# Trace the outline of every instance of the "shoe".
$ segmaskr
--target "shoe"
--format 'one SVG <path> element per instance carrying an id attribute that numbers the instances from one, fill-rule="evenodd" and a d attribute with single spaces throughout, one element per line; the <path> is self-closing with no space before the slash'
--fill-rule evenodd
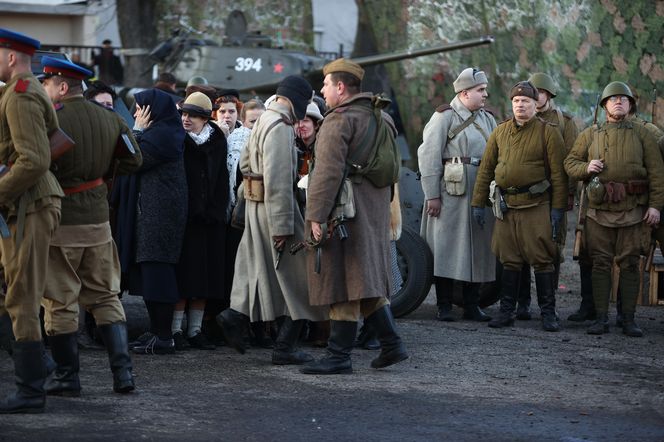
<path id="1" fill-rule="evenodd" d="M 623 318 L 623 322 L 622 329 L 624 334 L 631 337 L 643 337 L 643 332 L 637 325 L 634 320 L 634 314 L 624 313 Z"/>
<path id="2" fill-rule="evenodd" d="M 245 339 L 244 339 L 247 334 L 249 319 L 246 315 L 229 308 L 221 312 L 216 318 L 217 323 L 222 329 L 225 341 L 240 354 L 244 354 L 246 352 Z"/>
<path id="3" fill-rule="evenodd" d="M 133 349 L 131 348 L 138 346 L 143 346 L 148 343 L 151 339 L 151 338 L 155 336 L 153 333 L 148 331 L 139 336 L 136 340 L 129 342 L 128 345 L 129 349 Z"/>
<path id="4" fill-rule="evenodd" d="M 206 337 L 200 332 L 192 337 L 188 337 L 187 340 L 189 344 L 192 348 L 203 350 L 215 350 L 216 346 L 208 341 Z"/>
<path id="5" fill-rule="evenodd" d="M 107 349 L 110 367 L 113 375 L 113 388 L 114 392 L 123 394 L 131 392 L 135 389 L 135 385 L 132 372 L 133 365 L 128 351 L 126 322 L 118 322 L 110 324 L 99 326 L 98 330 Z"/>
<path id="6" fill-rule="evenodd" d="M 586 331 L 587 334 L 596 335 L 600 335 L 609 332 L 609 326 L 608 317 L 606 313 L 604 314 L 598 314 L 595 321 Z"/>
<path id="7" fill-rule="evenodd" d="M 305 324 L 306 320 L 298 320 L 294 321 L 288 316 L 284 318 L 279 331 L 272 354 L 272 364 L 277 365 L 300 365 L 311 362 L 315 359 L 309 354 L 297 349 L 297 345 L 299 341 L 302 330 Z"/>
<path id="8" fill-rule="evenodd" d="M 543 330 L 551 332 L 556 332 L 560 331 L 560 325 L 558 321 L 558 317 L 555 310 L 555 292 L 554 288 L 555 274 L 554 272 L 535 273 L 537 297 L 539 306 L 541 310 L 542 322 L 542 326 Z"/>
<path id="9" fill-rule="evenodd" d="M 594 304 L 592 288 L 592 265 L 580 265 L 581 295 L 581 303 L 578 310 L 567 318 L 568 321 L 577 322 L 583 322 L 587 320 L 596 320 L 597 316 Z"/>
<path id="10" fill-rule="evenodd" d="M 371 329 L 365 321 L 365 322 L 360 329 L 358 336 L 354 344 L 354 348 L 362 348 L 366 350 L 379 350 L 381 346 L 376 334 L 376 332 Z"/>
<path id="11" fill-rule="evenodd" d="M 437 320 L 445 322 L 454 322 L 456 319 L 452 312 L 452 304 L 445 304 L 438 307 L 438 311 L 436 317 Z"/>
<path id="12" fill-rule="evenodd" d="M 532 318 L 532 314 L 529 307 L 530 306 L 518 305 L 516 311 L 516 319 L 519 320 L 531 320 Z"/>
<path id="13" fill-rule="evenodd" d="M 371 361 L 371 367 L 376 369 L 391 366 L 408 358 L 409 356 L 403 343 L 396 329 L 396 324 L 389 305 L 385 305 L 371 314 L 366 320 L 370 329 L 376 330 L 377 336 L 380 342 L 381 351 L 378 357 Z"/>
<path id="14" fill-rule="evenodd" d="M 488 323 L 488 327 L 493 328 L 497 328 L 508 327 L 514 325 L 514 317 L 509 313 L 503 312 L 499 312 L 499 315 L 496 317 L 491 319 Z"/>
<path id="15" fill-rule="evenodd" d="M 42 341 L 14 341 L 12 344 L 15 374 L 15 380 L 17 391 L 0 402 L 0 414 L 29 413 L 40 413 L 44 412 L 46 395 L 43 387 L 46 376 L 43 357 L 44 349 Z"/>
<path id="16" fill-rule="evenodd" d="M 455 284 L 454 280 L 450 278 L 440 277 L 434 277 L 434 281 L 438 310 L 436 317 L 437 320 L 447 322 L 451 322 L 456 320 L 452 312 L 453 296 Z"/>
<path id="17" fill-rule="evenodd" d="M 156 355 L 167 354 L 175 354 L 175 344 L 173 339 L 169 339 L 163 340 L 159 338 L 155 335 L 153 335 L 148 342 L 143 345 L 139 345 L 132 348 L 131 351 L 136 354 L 152 354 Z"/>
<path id="18" fill-rule="evenodd" d="M 478 322 L 487 322 L 491 320 L 491 317 L 485 313 L 479 306 L 480 292 L 480 283 L 465 283 L 462 293 L 463 293 L 464 308 L 463 319 L 472 320 Z"/>
<path id="19" fill-rule="evenodd" d="M 464 319 L 470 320 L 478 322 L 487 322 L 491 320 L 491 316 L 487 315 L 479 306 L 475 305 L 464 309 L 463 318 Z"/>
<path id="20" fill-rule="evenodd" d="M 357 332 L 357 322 L 351 321 L 342 321 L 330 320 L 330 337 L 328 341 L 327 355 L 317 361 L 312 362 L 302 367 L 299 371 L 304 374 L 318 374 L 322 375 L 339 374 L 352 374 L 352 369 L 351 354 L 354 342 Z"/>
<path id="21" fill-rule="evenodd" d="M 189 348 L 190 346 L 182 331 L 177 331 L 179 332 L 173 333 L 173 338 L 175 346 L 175 350 L 178 351 L 183 351 Z"/>

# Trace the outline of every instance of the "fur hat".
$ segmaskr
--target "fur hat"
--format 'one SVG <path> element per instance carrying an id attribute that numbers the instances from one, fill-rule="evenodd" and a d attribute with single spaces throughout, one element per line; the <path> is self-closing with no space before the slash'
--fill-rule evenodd
<path id="1" fill-rule="evenodd" d="M 517 96 L 523 96 L 531 98 L 537 101 L 539 96 L 537 88 L 531 83 L 528 81 L 521 81 L 513 86 L 510 92 L 510 100 Z"/>
<path id="2" fill-rule="evenodd" d="M 345 72 L 355 76 L 360 80 L 362 80 L 365 72 L 362 67 L 358 64 L 354 62 L 347 60 L 344 58 L 339 58 L 325 65 L 323 69 L 323 74 L 325 75 L 336 72 Z"/>
<path id="3" fill-rule="evenodd" d="M 304 77 L 297 75 L 290 75 L 280 82 L 276 91 L 276 95 L 288 98 L 292 104 L 295 115 L 298 120 L 303 119 L 306 115 L 307 106 L 311 101 L 313 95 L 313 91 L 312 87 Z"/>
<path id="4" fill-rule="evenodd" d="M 211 118 L 212 107 L 212 103 L 208 96 L 201 92 L 194 92 L 187 97 L 181 107 L 181 112 L 185 112 L 189 114 L 198 116 L 209 119 Z"/>
<path id="5" fill-rule="evenodd" d="M 307 105 L 306 112 L 306 116 L 307 116 L 317 121 L 323 120 L 323 116 L 320 111 L 318 107 L 315 103 L 312 102 Z"/>
<path id="6" fill-rule="evenodd" d="M 481 84 L 488 84 L 488 80 L 484 72 L 475 68 L 466 68 L 461 72 L 457 78 L 453 83 L 455 94 L 472 88 Z"/>

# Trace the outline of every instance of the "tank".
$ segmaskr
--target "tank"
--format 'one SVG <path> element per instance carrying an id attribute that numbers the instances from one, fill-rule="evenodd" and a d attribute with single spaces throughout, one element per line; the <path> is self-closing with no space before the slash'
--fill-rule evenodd
<path id="1" fill-rule="evenodd" d="M 196 32 L 189 28 L 177 30 L 170 38 L 153 49 L 149 55 L 160 65 L 160 70 L 170 72 L 177 78 L 180 85 L 184 85 L 191 78 L 195 76 L 205 77 L 209 84 L 218 88 L 233 89 L 253 95 L 264 93 L 272 94 L 278 83 L 289 75 L 302 75 L 315 86 L 322 83 L 322 68 L 329 60 L 321 57 L 273 47 L 271 39 L 257 32 L 248 33 L 246 19 L 241 11 L 235 10 L 229 16 L 226 23 L 226 33 L 221 46 L 209 40 L 190 37 Z M 483 45 L 490 44 L 495 40 L 491 35 L 452 43 L 437 45 L 417 50 L 399 52 L 355 58 L 352 60 L 363 66 L 368 66 Z"/>
<path id="2" fill-rule="evenodd" d="M 323 79 L 323 66 L 331 60 L 320 57 L 273 47 L 270 38 L 259 33 L 248 33 L 244 13 L 236 10 L 231 13 L 226 23 L 226 33 L 222 45 L 206 40 L 189 37 L 196 32 L 190 28 L 176 31 L 168 41 L 162 43 L 151 52 L 151 57 L 159 64 L 160 70 L 173 73 L 182 87 L 191 78 L 197 76 L 205 77 L 212 87 L 227 89 L 235 89 L 247 96 L 272 95 L 279 82 L 289 75 L 301 75 L 308 79 L 315 89 L 319 89 Z M 401 238 L 396 242 L 397 258 L 401 278 L 396 278 L 391 307 L 395 316 L 401 317 L 415 310 L 429 294 L 433 276 L 433 257 L 427 244 L 419 235 L 424 197 L 418 175 L 415 171 L 403 166 L 399 183 L 403 225 Z M 431 46 L 426 48 L 354 58 L 352 60 L 364 67 L 439 53 L 491 44 L 495 39 L 491 36 L 482 36 L 477 38 Z M 492 304 L 498 299 L 495 284 L 485 284 L 481 290 L 480 305 L 485 306 Z M 406 144 L 402 148 L 403 158 L 409 158 L 408 149 Z M 461 295 L 457 294 L 454 301 L 461 304 Z"/>

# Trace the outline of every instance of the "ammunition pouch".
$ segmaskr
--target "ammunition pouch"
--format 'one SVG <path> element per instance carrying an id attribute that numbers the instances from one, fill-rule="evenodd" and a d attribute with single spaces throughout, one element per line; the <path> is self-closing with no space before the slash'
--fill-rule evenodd
<path id="1" fill-rule="evenodd" d="M 262 202 L 264 201 L 264 189 L 263 176 L 258 174 L 250 173 L 246 173 L 243 177 L 244 198 L 249 201 Z"/>
<path id="2" fill-rule="evenodd" d="M 605 193 L 604 198 L 604 202 L 613 203 L 618 203 L 624 200 L 626 195 L 626 189 L 624 184 L 619 182 L 610 182 L 604 183 Z"/>
<path id="3" fill-rule="evenodd" d="M 649 191 L 649 180 L 629 180 L 626 185 L 626 193 L 632 195 L 638 195 L 646 193 Z"/>

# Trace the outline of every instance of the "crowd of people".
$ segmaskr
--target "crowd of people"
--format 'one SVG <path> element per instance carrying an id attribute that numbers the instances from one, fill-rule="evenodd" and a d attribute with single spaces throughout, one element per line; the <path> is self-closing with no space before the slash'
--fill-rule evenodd
<path id="1" fill-rule="evenodd" d="M 133 128 L 113 110 L 115 91 L 102 81 L 85 84 L 93 72 L 72 62 L 45 57 L 39 81 L 30 71 L 30 59 L 40 42 L 21 34 L 0 28 L 0 80 L 6 83 L 0 96 L 0 160 L 6 169 L 0 177 L 1 248 L 6 290 L 1 310 L 11 322 L 17 391 L 0 403 L 0 413 L 43 412 L 46 395 L 80 396 L 79 357 L 82 324 L 91 323 L 108 354 L 115 393 L 134 391 L 131 355 L 166 355 L 190 349 L 211 350 L 224 343 L 242 354 L 250 344 L 270 348 L 274 365 L 300 365 L 302 374 L 352 373 L 351 349 L 359 345 L 381 349 L 370 367 L 385 368 L 409 358 L 389 307 L 400 218 L 396 178 L 381 184 L 364 174 L 376 164 L 373 155 L 396 136 L 394 124 L 373 95 L 360 89 L 365 70 L 353 61 L 339 59 L 325 65 L 321 99 L 302 76 L 287 76 L 265 103 L 257 99 L 242 102 L 238 91 L 211 87 L 203 77 L 191 78 L 182 96 L 171 73 L 162 73 L 153 87 L 134 94 Z M 425 129 L 418 155 L 425 198 L 421 234 L 433 251 L 437 320 L 454 321 L 454 290 L 461 289 L 465 319 L 483 322 L 496 329 L 530 317 L 530 271 L 533 267 L 543 330 L 560 331 L 555 297 L 568 211 L 573 207 L 577 183 L 583 183 L 585 229 L 581 255 L 582 303 L 570 321 L 594 320 L 587 333 L 608 333 L 608 301 L 613 260 L 619 265 L 622 331 L 629 336 L 643 335 L 634 320 L 642 238 L 658 227 L 664 199 L 664 138 L 659 128 L 635 118 L 636 99 L 626 84 L 613 81 L 603 91 L 601 102 L 607 117 L 579 134 L 572 118 L 552 104 L 557 92 L 550 76 L 539 72 L 516 84 L 509 93 L 514 117 L 499 124 L 485 107 L 489 78 L 479 69 L 466 68 L 453 83 L 455 99 L 437 108 Z M 118 294 L 142 296 L 150 321 L 149 330 L 134 341 L 128 341 L 125 314 Z M 480 284 L 500 280 L 500 311 L 491 319 L 479 306 Z M 319 361 L 298 347 L 305 336 L 324 340 L 327 352 Z M 44 350 L 39 308 L 44 307 L 44 328 L 52 357 Z"/>

